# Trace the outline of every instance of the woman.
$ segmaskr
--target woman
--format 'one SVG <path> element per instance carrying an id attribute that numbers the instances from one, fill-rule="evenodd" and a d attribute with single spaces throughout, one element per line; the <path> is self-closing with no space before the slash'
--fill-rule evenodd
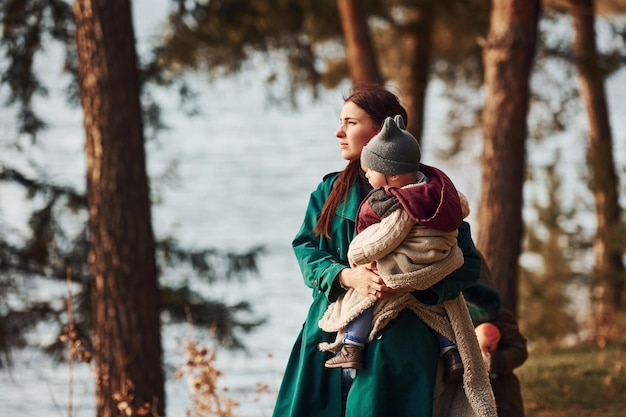
<path id="1" fill-rule="evenodd" d="M 400 115 L 407 121 L 407 114 L 396 96 L 379 85 L 358 85 L 344 101 L 340 117 L 340 125 L 335 134 L 339 141 L 341 156 L 349 162 L 342 172 L 327 175 L 311 195 L 302 225 L 292 243 L 306 285 L 313 290 L 313 299 L 306 320 L 293 348 L 278 395 L 273 415 L 277 417 L 314 417 L 357 416 L 432 417 L 433 397 L 438 361 L 438 343 L 432 331 L 411 310 L 404 310 L 366 347 L 364 369 L 358 373 L 342 402 L 342 370 L 325 368 L 324 363 L 331 355 L 319 351 L 320 342 L 333 342 L 335 335 L 323 332 L 317 325 L 329 305 L 349 287 L 365 296 L 373 296 L 379 299 L 390 297 L 394 291 L 412 291 L 407 289 L 393 290 L 386 287 L 380 277 L 366 266 L 350 268 L 347 259 L 347 249 L 356 232 L 355 221 L 359 205 L 371 188 L 360 167 L 361 148 L 380 130 L 385 118 Z M 421 303 L 432 305 L 457 297 L 463 289 L 477 281 L 480 273 L 480 258 L 472 241 L 468 223 L 463 223 L 459 230 L 458 243 L 464 254 L 465 265 L 427 290 L 412 292 Z"/>

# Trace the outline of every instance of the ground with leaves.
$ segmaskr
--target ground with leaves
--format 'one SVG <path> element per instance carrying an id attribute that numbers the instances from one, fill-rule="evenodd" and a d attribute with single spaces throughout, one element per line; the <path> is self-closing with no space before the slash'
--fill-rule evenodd
<path id="1" fill-rule="evenodd" d="M 626 409 L 626 339 L 612 343 L 602 348 L 590 345 L 582 345 L 545 353 L 531 353 L 526 363 L 516 372 L 521 380 L 527 417 L 568 417 L 572 416 L 583 417 L 623 417 Z"/>

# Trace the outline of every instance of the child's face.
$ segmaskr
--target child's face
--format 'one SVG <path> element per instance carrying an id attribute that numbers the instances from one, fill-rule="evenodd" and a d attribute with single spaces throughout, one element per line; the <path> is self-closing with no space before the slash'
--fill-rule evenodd
<path id="1" fill-rule="evenodd" d="M 497 350 L 497 346 L 498 344 L 497 342 L 485 340 L 480 345 L 481 349 L 485 352 L 491 353 Z"/>
<path id="2" fill-rule="evenodd" d="M 366 177 L 374 189 L 379 188 L 388 184 L 386 176 L 384 174 L 374 171 L 366 166 L 361 167 L 364 169 Z"/>
<path id="3" fill-rule="evenodd" d="M 491 323 L 483 323 L 478 325 L 475 330 L 480 347 L 483 352 L 493 352 L 497 350 L 498 345 L 500 338 L 500 332 L 496 326 Z"/>

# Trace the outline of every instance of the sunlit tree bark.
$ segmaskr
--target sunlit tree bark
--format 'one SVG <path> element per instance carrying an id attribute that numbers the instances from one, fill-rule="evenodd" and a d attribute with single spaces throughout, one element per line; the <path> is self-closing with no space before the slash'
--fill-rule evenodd
<path id="1" fill-rule="evenodd" d="M 477 243 L 491 269 L 495 285 L 501 293 L 504 306 L 516 313 L 517 303 L 518 261 L 520 255 L 523 230 L 522 211 L 522 190 L 525 177 L 526 157 L 527 115 L 529 103 L 529 77 L 535 53 L 540 4 L 538 0 L 493 0 L 488 37 L 484 44 L 483 58 L 485 70 L 485 103 L 482 115 L 484 142 L 482 161 L 481 193 L 477 213 Z"/>
<path id="2" fill-rule="evenodd" d="M 89 263 L 93 281 L 92 290 L 94 341 L 94 357 L 96 361 L 96 407 L 98 417 L 118 416 L 120 412 L 118 405 L 126 402 L 134 414 L 153 409 L 160 415 L 164 415 L 164 388 L 161 364 L 162 351 L 160 338 L 159 303 L 155 257 L 155 246 L 152 228 L 139 93 L 139 83 L 130 2 L 126 0 L 95 1 L 91 0 L 76 0 L 73 7 L 76 23 L 76 36 L 79 59 L 80 98 L 84 113 L 87 165 L 87 190 L 91 236 Z"/>
<path id="3" fill-rule="evenodd" d="M 344 34 L 348 71 L 352 83 L 368 82 L 381 84 L 383 80 L 378 69 L 369 31 L 369 27 L 367 21 L 367 15 L 365 11 L 363 2 L 359 0 L 337 0 L 337 4 L 341 22 L 342 29 Z"/>
<path id="4" fill-rule="evenodd" d="M 403 67 L 400 75 L 402 87 L 403 99 L 409 118 L 407 128 L 421 143 L 424 126 L 424 107 L 431 67 L 432 35 L 435 12 L 432 3 L 426 2 L 407 10 L 407 24 L 404 31 L 406 46 L 406 63 Z"/>
<path id="5" fill-rule="evenodd" d="M 619 236 L 623 231 L 620 220 L 621 209 L 619 205 L 617 191 L 619 187 L 612 153 L 613 141 L 604 84 L 604 74 L 599 65 L 596 43 L 594 8 L 594 0 L 570 0 L 569 4 L 575 30 L 574 45 L 576 64 L 578 70 L 581 96 L 585 104 L 589 122 L 589 140 L 588 161 L 592 176 L 591 187 L 595 200 L 597 228 L 593 246 L 595 256 L 592 277 L 591 299 L 595 324 L 596 338 L 602 342 L 615 319 L 615 314 L 621 307 L 624 288 L 625 272 L 622 256 L 624 249 L 622 245 L 623 239 Z"/>

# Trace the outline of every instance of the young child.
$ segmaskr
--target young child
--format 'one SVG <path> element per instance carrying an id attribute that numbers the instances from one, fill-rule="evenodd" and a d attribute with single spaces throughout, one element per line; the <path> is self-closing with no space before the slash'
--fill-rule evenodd
<path id="1" fill-rule="evenodd" d="M 507 417 L 524 417 L 524 410 L 520 382 L 513 370 L 522 365 L 528 357 L 526 338 L 520 333 L 516 319 L 510 311 L 503 309 L 490 322 L 480 323 L 476 328 L 476 333 L 486 366 L 489 373 L 490 381 L 496 402 L 498 416 Z"/>
<path id="2" fill-rule="evenodd" d="M 495 398 L 498 417 L 524 417 L 524 409 L 520 381 L 513 371 L 525 362 L 528 356 L 527 341 L 524 335 L 520 332 L 517 320 L 510 311 L 502 307 L 502 302 L 500 294 L 495 288 L 485 284 L 492 282 L 490 268 L 481 254 L 482 259 L 481 270 L 481 282 L 462 290 L 468 307 L 471 319 L 475 326 L 475 331 L 487 372 L 489 372 L 489 381 Z"/>
<path id="3" fill-rule="evenodd" d="M 357 235 L 348 248 L 348 257 L 352 266 L 374 263 L 386 285 L 391 288 L 412 287 L 418 290 L 425 290 L 461 266 L 464 261 L 456 240 L 457 230 L 469 210 L 466 200 L 456 190 L 450 179 L 438 169 L 420 164 L 420 149 L 417 140 L 406 130 L 401 116 L 385 119 L 381 131 L 362 149 L 361 164 L 373 189 L 360 207 L 357 222 Z M 378 301 L 363 296 L 351 288 L 330 307 L 318 325 L 326 331 L 339 331 L 335 344 L 321 344 L 321 350 L 339 351 L 324 366 L 331 368 L 362 368 L 364 346 L 377 332 L 403 308 L 411 308 L 419 314 L 428 314 L 410 293 L 399 293 L 390 298 Z M 445 362 L 444 377 L 445 382 L 461 382 L 464 370 L 458 348 L 446 337 L 435 331 L 440 347 L 440 354 Z M 473 337 L 473 327 L 466 313 L 470 330 Z"/>

